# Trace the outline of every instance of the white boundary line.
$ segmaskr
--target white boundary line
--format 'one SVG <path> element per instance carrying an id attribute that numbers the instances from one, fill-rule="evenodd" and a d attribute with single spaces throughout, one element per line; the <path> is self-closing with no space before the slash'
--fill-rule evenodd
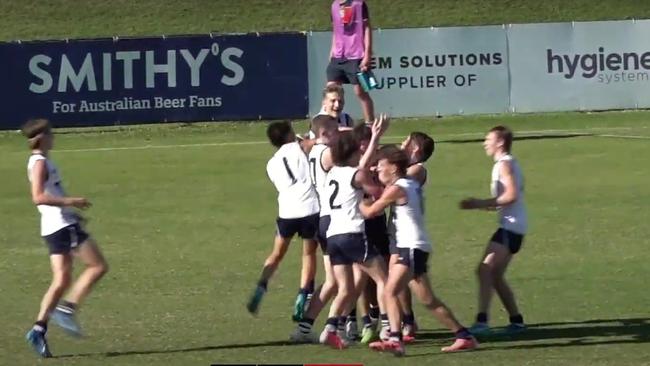
<path id="1" fill-rule="evenodd" d="M 650 140 L 650 136 L 632 135 L 625 135 L 605 134 L 598 134 L 592 136 L 597 137 L 612 138 L 629 139 L 633 139 Z"/>
<path id="2" fill-rule="evenodd" d="M 117 147 L 90 148 L 80 149 L 68 149 L 56 150 L 57 153 L 82 152 L 126 151 L 133 150 L 166 149 L 180 148 L 203 147 L 242 146 L 267 144 L 269 141 L 258 141 L 238 142 L 235 141 L 231 142 L 200 143 L 192 144 L 182 144 L 152 145 Z M 646 127 L 636 127 L 624 126 L 622 127 L 602 127 L 578 129 L 559 129 L 531 130 L 517 131 L 515 136 L 526 136 L 538 134 L 560 133 L 590 136 L 590 132 L 602 131 L 625 130 L 632 130 Z M 435 136 L 437 140 L 448 138 L 473 136 L 482 137 L 485 132 L 473 132 L 454 134 L 443 134 Z M 650 137 L 643 136 L 627 135 L 600 134 L 592 136 L 607 137 L 612 137 L 636 139 L 650 139 Z M 387 136 L 383 138 L 392 141 L 403 139 L 406 136 Z"/>
<path id="3" fill-rule="evenodd" d="M 132 150 L 162 149 L 174 148 L 197 147 L 224 146 L 253 145 L 257 145 L 267 143 L 267 141 L 251 141 L 249 142 L 231 142 L 209 143 L 185 144 L 156 145 L 131 146 L 123 147 L 90 148 L 84 149 L 78 149 L 56 150 L 56 152 L 94 152 L 109 151 Z"/>

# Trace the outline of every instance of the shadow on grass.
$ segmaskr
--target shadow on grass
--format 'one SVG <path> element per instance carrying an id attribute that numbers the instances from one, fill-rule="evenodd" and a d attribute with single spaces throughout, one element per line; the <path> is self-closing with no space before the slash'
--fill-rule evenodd
<path id="1" fill-rule="evenodd" d="M 499 334 L 499 328 L 495 329 L 495 334 L 487 337 L 480 337 L 481 346 L 477 351 L 520 349 L 533 349 L 544 348 L 645 343 L 650 342 L 650 318 L 629 318 L 627 319 L 600 319 L 571 322 L 561 322 L 530 324 L 525 332 L 514 335 Z M 135 355 L 170 354 L 219 350 L 246 349 L 265 347 L 272 347 L 289 346 L 294 344 L 287 341 L 271 341 L 267 342 L 215 345 L 211 346 L 165 349 L 138 350 L 72 354 L 59 355 L 54 358 L 91 357 L 117 357 Z M 428 331 L 424 330 L 418 333 L 417 342 L 412 346 L 416 350 L 433 340 L 452 340 L 453 336 L 450 332 L 441 330 Z M 440 355 L 441 351 L 410 355 L 406 357 L 418 357 L 436 355 Z M 509 346 L 507 342 L 518 342 Z M 537 343 L 548 340 L 552 342 Z M 530 345 L 524 342 L 535 342 Z"/>
<path id="2" fill-rule="evenodd" d="M 515 136 L 514 139 L 515 141 L 528 140 L 555 139 L 560 139 L 573 138 L 595 136 L 591 133 L 567 133 L 565 134 L 539 134 L 519 136 Z M 484 138 L 470 138 L 466 139 L 453 139 L 436 141 L 436 142 L 445 143 L 459 144 L 468 143 L 480 143 L 484 141 Z"/>
<path id="3" fill-rule="evenodd" d="M 92 357 L 115 357 L 135 355 L 169 354 L 209 351 L 227 349 L 246 349 L 262 347 L 272 347 L 296 345 L 288 341 L 272 341 L 268 342 L 233 344 L 196 347 L 154 350 L 143 350 L 123 351 L 88 353 L 72 354 L 56 355 L 52 358 Z"/>
<path id="4" fill-rule="evenodd" d="M 561 322 L 530 324 L 525 332 L 513 335 L 504 334 L 498 327 L 492 335 L 478 337 L 481 344 L 480 351 L 494 350 L 527 349 L 560 348 L 565 347 L 646 343 L 650 342 L 650 318 L 629 318 L 625 319 L 600 319 L 571 322 Z M 442 331 L 418 333 L 418 342 L 424 340 L 451 339 L 451 333 Z M 410 357 L 419 357 L 437 353 L 418 354 Z M 509 346 L 507 342 L 518 342 Z M 539 341 L 551 341 L 541 343 Z M 529 344 L 524 342 L 536 342 Z"/>

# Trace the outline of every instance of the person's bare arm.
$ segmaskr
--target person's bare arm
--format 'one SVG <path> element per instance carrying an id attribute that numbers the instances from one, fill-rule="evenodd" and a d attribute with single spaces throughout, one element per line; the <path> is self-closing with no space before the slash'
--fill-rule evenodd
<path id="1" fill-rule="evenodd" d="M 508 161 L 502 161 L 499 168 L 503 186 L 504 186 L 504 190 L 502 194 L 494 198 L 484 199 L 468 198 L 461 201 L 460 205 L 461 209 L 491 209 L 512 204 L 518 199 L 518 194 L 512 169 L 512 164 Z"/>
<path id="2" fill-rule="evenodd" d="M 372 27 L 371 27 L 369 11 L 368 10 L 367 18 L 363 20 L 364 24 L 364 46 L 365 44 L 364 52 L 364 56 L 360 64 L 360 68 L 362 71 L 366 71 L 370 69 L 370 67 L 372 56 L 372 52 L 373 48 L 372 45 L 373 41 L 372 34 Z M 364 5 L 367 11 L 367 4 L 364 3 Z"/>
<path id="3" fill-rule="evenodd" d="M 401 187 L 394 185 L 385 189 L 379 199 L 373 202 L 367 201 L 363 201 L 359 204 L 359 208 L 364 218 L 370 218 L 378 216 L 382 214 L 389 205 L 405 197 L 405 193 Z"/>
<path id="4" fill-rule="evenodd" d="M 89 207 L 90 203 L 86 198 L 78 197 L 58 197 L 47 194 L 44 188 L 48 173 L 45 160 L 37 160 L 31 170 L 31 192 L 32 202 L 36 205 L 43 205 L 58 206 L 62 207 L 66 206 L 70 206 L 84 209 Z"/>
<path id="5" fill-rule="evenodd" d="M 360 158 L 358 168 L 361 169 L 367 169 L 379 145 L 379 142 L 381 137 L 387 129 L 390 122 L 390 118 L 385 114 L 381 114 L 379 118 L 375 119 L 371 127 L 372 134 L 371 139 L 367 148 L 362 157 Z"/>
<path id="6" fill-rule="evenodd" d="M 426 169 L 422 166 L 418 164 L 415 164 L 410 166 L 407 170 L 407 176 L 412 179 L 418 182 L 421 186 L 424 184 L 426 177 Z"/>
<path id="7" fill-rule="evenodd" d="M 331 148 L 327 147 L 329 148 L 324 149 L 321 155 L 320 162 L 323 169 L 327 172 L 334 166 Z"/>

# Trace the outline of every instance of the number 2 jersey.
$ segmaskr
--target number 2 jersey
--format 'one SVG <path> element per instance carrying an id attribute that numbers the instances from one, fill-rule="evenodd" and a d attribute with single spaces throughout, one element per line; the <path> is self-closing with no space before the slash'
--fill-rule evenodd
<path id="1" fill-rule="evenodd" d="M 309 172 L 309 164 L 307 156 L 300 146 L 299 142 L 293 142 L 282 145 L 268 162 L 266 168 L 268 177 L 274 185 L 278 193 L 278 214 L 279 218 L 287 219 L 300 218 L 316 214 L 319 212 L 319 207 L 318 196 L 312 184 Z"/>
<path id="2" fill-rule="evenodd" d="M 326 190 L 327 204 L 330 209 L 330 224 L 327 233 L 327 238 L 337 235 L 344 234 L 348 234 L 363 233 L 365 229 L 364 218 L 361 213 L 358 206 L 363 197 L 363 190 L 353 186 L 353 182 L 355 175 L 358 170 L 356 167 L 346 167 L 334 166 L 327 175 L 326 182 Z"/>

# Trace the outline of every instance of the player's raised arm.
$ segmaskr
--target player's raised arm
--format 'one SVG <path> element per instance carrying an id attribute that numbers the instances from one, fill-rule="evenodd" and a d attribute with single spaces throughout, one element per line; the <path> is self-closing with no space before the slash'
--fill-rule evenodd
<path id="1" fill-rule="evenodd" d="M 385 132 L 388 128 L 390 121 L 390 117 L 386 114 L 381 114 L 378 119 L 377 117 L 371 126 L 371 132 L 372 132 L 370 141 L 366 150 L 359 161 L 358 169 L 365 169 L 369 168 L 370 163 L 379 145 L 379 141 Z"/>

